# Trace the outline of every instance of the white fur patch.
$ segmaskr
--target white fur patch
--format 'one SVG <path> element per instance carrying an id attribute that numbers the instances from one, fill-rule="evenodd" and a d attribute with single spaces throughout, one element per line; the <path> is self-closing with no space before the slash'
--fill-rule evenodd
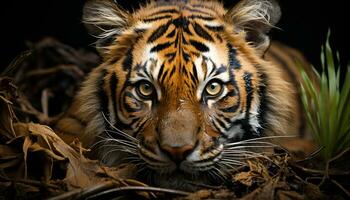
<path id="1" fill-rule="evenodd" d="M 236 137 L 241 138 L 243 136 L 244 132 L 244 131 L 241 126 L 242 125 L 238 125 L 231 127 L 229 131 L 225 134 L 229 139 Z"/>

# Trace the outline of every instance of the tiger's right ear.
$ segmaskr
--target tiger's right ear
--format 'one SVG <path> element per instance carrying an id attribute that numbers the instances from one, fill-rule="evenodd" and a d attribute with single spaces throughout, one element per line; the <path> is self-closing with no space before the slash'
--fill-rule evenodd
<path id="1" fill-rule="evenodd" d="M 105 48 L 112 44 L 120 33 L 127 28 L 130 20 L 130 14 L 126 11 L 118 7 L 114 1 L 110 0 L 89 0 L 84 4 L 83 15 L 83 21 L 89 32 L 89 33 L 98 38 L 96 45 L 97 49 L 103 54 Z"/>

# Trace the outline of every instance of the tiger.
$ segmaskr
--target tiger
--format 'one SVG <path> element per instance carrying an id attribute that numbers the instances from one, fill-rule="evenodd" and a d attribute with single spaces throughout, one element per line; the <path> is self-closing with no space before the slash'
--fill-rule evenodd
<path id="1" fill-rule="evenodd" d="M 139 178 L 157 186 L 190 190 L 194 186 L 190 183 L 207 184 L 221 184 L 230 171 L 244 164 L 241 157 L 253 157 L 258 154 L 251 150 L 269 144 L 258 139 L 280 136 L 297 135 L 305 130 L 304 119 L 298 92 L 300 77 L 294 64 L 294 58 L 305 60 L 297 51 L 280 43 L 271 42 L 268 34 L 280 19 L 281 10 L 276 0 L 242 0 L 227 10 L 221 1 L 213 0 L 152 0 L 134 11 L 127 11 L 112 0 L 89 0 L 84 4 L 83 21 L 91 34 L 97 37 L 96 48 L 102 58 L 102 62 L 87 76 L 68 111 L 56 124 L 56 129 L 68 142 L 78 137 L 83 145 L 91 148 L 94 155 L 106 165 L 115 166 L 130 162 L 137 166 Z"/>

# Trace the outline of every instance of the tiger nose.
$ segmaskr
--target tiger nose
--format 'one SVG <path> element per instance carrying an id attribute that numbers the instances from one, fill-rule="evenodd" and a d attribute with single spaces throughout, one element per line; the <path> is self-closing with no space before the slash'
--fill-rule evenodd
<path id="1" fill-rule="evenodd" d="M 189 144 L 182 146 L 178 147 L 174 147 L 167 145 L 160 146 L 161 150 L 169 156 L 174 162 L 179 163 L 185 159 L 194 149 L 194 145 Z"/>

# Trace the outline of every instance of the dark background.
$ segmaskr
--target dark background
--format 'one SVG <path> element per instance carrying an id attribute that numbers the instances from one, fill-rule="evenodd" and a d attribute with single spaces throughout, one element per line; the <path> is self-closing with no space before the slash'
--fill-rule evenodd
<path id="1" fill-rule="evenodd" d="M 26 42 L 35 42 L 46 36 L 51 36 L 56 38 L 63 42 L 76 47 L 89 48 L 93 49 L 94 38 L 88 35 L 81 21 L 82 9 L 85 0 L 35 0 L 29 1 L 20 0 L 16 1 L 2 1 L 0 11 L 1 27 L 0 63 L 0 69 L 4 69 L 13 59 L 17 55 L 22 51 L 28 49 Z M 280 0 L 282 11 L 282 19 L 277 25 L 282 30 L 274 29 L 271 33 L 272 38 L 283 42 L 302 51 L 306 56 L 315 66 L 319 66 L 320 46 L 324 43 L 329 27 L 331 31 L 331 46 L 337 49 L 340 54 L 343 69 L 349 61 L 349 41 L 350 33 L 348 29 L 349 24 L 349 10 L 344 1 L 338 0 L 329 1 L 313 0 Z M 119 4 L 128 9 L 138 6 L 141 1 L 125 0 L 118 0 Z M 226 0 L 224 4 L 231 5 L 238 1 L 234 0 Z"/>

